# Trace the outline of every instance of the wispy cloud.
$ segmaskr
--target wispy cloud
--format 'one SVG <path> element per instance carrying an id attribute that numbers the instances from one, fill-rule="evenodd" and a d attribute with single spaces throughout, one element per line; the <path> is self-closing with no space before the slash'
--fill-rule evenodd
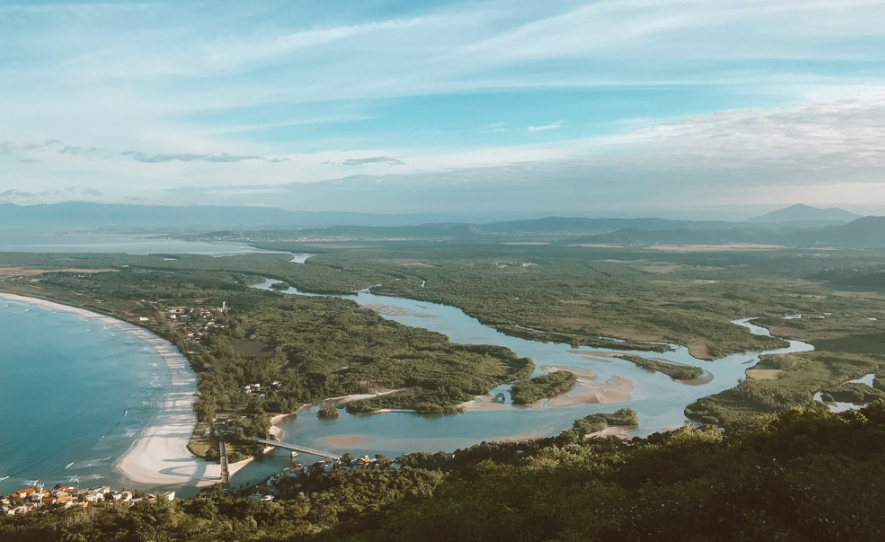
<path id="1" fill-rule="evenodd" d="M 562 121 L 557 121 L 552 123 L 544 125 L 532 126 L 527 126 L 527 131 L 532 132 L 543 131 L 554 130 L 558 129 L 562 127 L 563 123 Z"/>
<path id="2" fill-rule="evenodd" d="M 342 161 L 341 164 L 348 166 L 358 166 L 368 164 L 373 164 L 402 165 L 406 165 L 406 162 L 403 161 L 396 158 L 385 156 L 373 156 L 375 157 L 355 158 L 349 158 Z"/>
<path id="3" fill-rule="evenodd" d="M 0 193 L 0 198 L 34 198 L 38 195 L 32 192 L 21 191 L 14 189 L 10 189 Z"/>
<path id="4" fill-rule="evenodd" d="M 874 171 L 883 167 L 881 146 L 884 112 L 875 95 L 885 87 L 883 64 L 885 3 L 874 0 L 570 0 L 420 4 L 398 10 L 389 5 L 325 8 L 274 0 L 259 5 L 226 1 L 207 11 L 196 4 L 144 0 L 140 4 L 104 2 L 7 2 L 0 6 L 0 36 L 17 55 L 0 59 L 0 167 L 40 202 L 45 192 L 58 199 L 94 194 L 66 191 L 71 183 L 91 187 L 107 200 L 152 197 L 187 180 L 208 199 L 219 186 L 264 186 L 262 194 L 293 182 L 314 183 L 359 172 L 400 172 L 400 176 L 372 177 L 376 190 L 400 180 L 420 187 L 455 178 L 463 186 L 518 178 L 527 206 L 554 174 L 570 180 L 570 188 L 608 193 L 610 184 L 624 182 L 626 190 L 645 190 L 650 179 L 669 186 L 656 199 L 677 202 L 677 194 L 711 198 L 729 187 L 780 183 L 875 182 Z M 251 194 L 234 203 L 259 202 Z"/>
<path id="5" fill-rule="evenodd" d="M 127 151 L 120 153 L 124 156 L 131 157 L 138 162 L 151 163 L 176 162 L 174 161 L 187 162 L 202 161 L 206 162 L 225 163 L 241 162 L 248 160 L 259 160 L 263 158 L 257 156 L 243 155 L 234 155 L 226 153 L 216 154 L 184 153 L 156 154 L 151 154 L 134 151 Z"/>

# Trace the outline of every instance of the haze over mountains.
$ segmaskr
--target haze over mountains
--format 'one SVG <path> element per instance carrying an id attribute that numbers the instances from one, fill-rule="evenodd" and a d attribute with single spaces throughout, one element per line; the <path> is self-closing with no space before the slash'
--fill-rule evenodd
<path id="1" fill-rule="evenodd" d="M 774 223 L 800 225 L 807 227 L 817 225 L 844 224 L 860 218 L 860 216 L 845 210 L 837 208 L 822 209 L 802 204 L 797 204 L 786 208 L 777 210 L 749 220 L 746 222 L 758 224 L 770 224 Z"/>
<path id="2" fill-rule="evenodd" d="M 552 241 L 640 246 L 659 244 L 710 244 L 751 243 L 796 246 L 839 246 L 861 248 L 877 248 L 885 246 L 885 217 L 860 217 L 842 209 L 822 209 L 799 204 L 742 222 L 675 220 L 656 218 L 580 218 L 558 217 L 478 223 L 454 221 L 459 215 L 438 215 L 439 222 L 419 223 L 428 216 L 317 212 L 295 212 L 265 207 L 192 207 L 84 204 L 83 202 L 32 206 L 0 205 L 0 227 L 54 229 L 130 229 L 214 231 L 199 237 L 230 240 L 242 238 L 355 239 L 377 240 L 388 239 L 447 239 L 474 240 L 517 237 L 543 238 Z"/>

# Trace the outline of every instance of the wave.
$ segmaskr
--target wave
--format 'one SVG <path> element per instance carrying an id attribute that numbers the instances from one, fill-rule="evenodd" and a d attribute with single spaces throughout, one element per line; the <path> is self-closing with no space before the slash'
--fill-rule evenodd
<path id="1" fill-rule="evenodd" d="M 0 478 L 0 481 L 3 481 L 9 478 L 11 476 L 7 476 Z"/>

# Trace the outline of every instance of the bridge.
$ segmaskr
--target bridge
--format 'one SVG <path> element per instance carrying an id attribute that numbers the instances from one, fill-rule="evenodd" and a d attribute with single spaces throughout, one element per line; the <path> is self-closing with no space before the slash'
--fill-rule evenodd
<path id="1" fill-rule="evenodd" d="M 309 454 L 329 459 L 336 460 L 340 459 L 341 456 L 325 451 L 301 446 L 294 444 L 277 441 L 257 438 L 253 438 L 252 440 L 265 445 Z"/>
<path id="2" fill-rule="evenodd" d="M 226 449 L 226 445 L 222 437 L 219 441 L 219 446 L 220 460 L 222 489 L 230 489 L 230 479 Z"/>

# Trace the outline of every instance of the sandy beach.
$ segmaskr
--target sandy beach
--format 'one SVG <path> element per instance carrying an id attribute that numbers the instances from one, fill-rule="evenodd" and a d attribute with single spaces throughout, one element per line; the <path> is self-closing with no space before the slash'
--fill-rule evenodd
<path id="1" fill-rule="evenodd" d="M 491 395 L 482 395 L 476 397 L 474 400 L 462 403 L 458 406 L 465 412 L 476 412 L 507 410 L 507 404 L 496 401 L 495 397 Z"/>
<path id="2" fill-rule="evenodd" d="M 612 403 L 630 400 L 632 391 L 634 386 L 631 380 L 618 376 L 613 377 L 605 382 L 597 382 L 596 373 L 590 369 L 561 366 L 545 365 L 540 368 L 549 373 L 564 370 L 574 373 L 578 378 L 575 388 L 586 390 L 575 394 L 565 393 L 548 400 L 541 400 L 539 406 L 534 403 L 528 406 L 533 408 L 545 406 L 554 408 L 582 404 Z"/>
<path id="3" fill-rule="evenodd" d="M 197 458 L 188 451 L 187 447 L 196 423 L 193 407 L 196 397 L 196 377 L 184 356 L 169 342 L 136 325 L 101 314 L 53 302 L 11 294 L 0 294 L 0 299 L 29 304 L 57 311 L 73 313 L 83 318 L 116 328 L 134 335 L 153 348 L 169 369 L 171 378 L 171 386 L 163 400 L 162 409 L 149 423 L 125 455 L 115 462 L 114 468 L 138 488 L 173 487 L 200 487 L 212 485 L 220 481 L 220 466 Z M 247 464 L 249 460 L 230 465 L 231 475 Z"/>
<path id="4" fill-rule="evenodd" d="M 625 438 L 627 435 L 626 430 L 632 427 L 630 426 L 607 426 L 604 430 L 588 434 L 584 437 L 588 439 L 597 438 L 602 438 L 606 437 L 613 436 L 620 438 Z"/>
<path id="5" fill-rule="evenodd" d="M 334 404 L 336 405 L 345 404 L 350 402 L 372 398 L 385 395 L 396 392 L 401 390 L 396 389 L 394 390 L 387 390 L 375 393 L 363 394 L 356 394 L 327 398 L 314 404 L 318 405 Z M 309 405 L 303 405 L 302 409 L 306 406 L 311 406 Z"/>

